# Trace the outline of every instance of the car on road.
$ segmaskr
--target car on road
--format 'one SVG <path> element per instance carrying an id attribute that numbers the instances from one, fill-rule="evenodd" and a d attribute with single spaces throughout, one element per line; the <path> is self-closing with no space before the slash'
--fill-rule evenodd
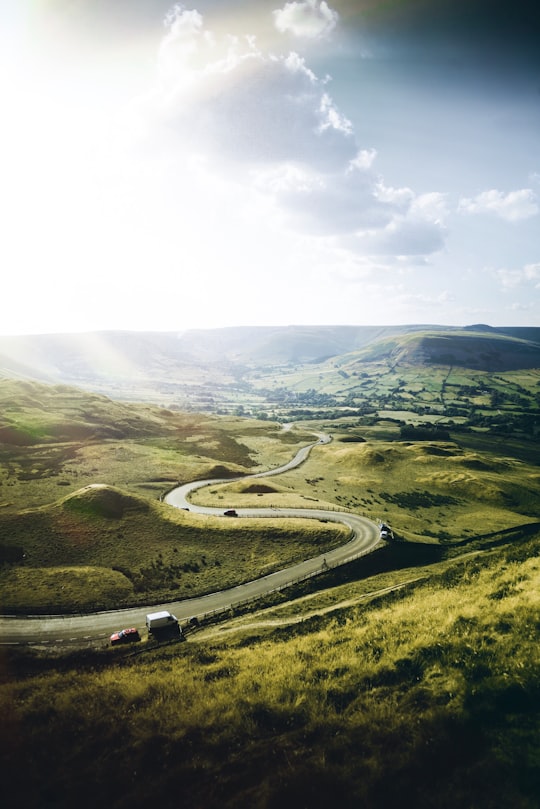
<path id="1" fill-rule="evenodd" d="M 234 509 L 229 509 L 225 511 L 224 512 L 224 516 L 233 517 L 237 517 L 238 515 L 236 510 Z"/>
<path id="2" fill-rule="evenodd" d="M 139 632 L 136 628 L 132 627 L 133 628 L 126 628 L 112 634 L 110 638 L 111 645 L 114 645 L 139 641 L 141 640 Z"/>
<path id="3" fill-rule="evenodd" d="M 390 540 L 394 539 L 393 531 L 388 525 L 384 523 L 380 523 L 380 538 L 383 540 Z"/>

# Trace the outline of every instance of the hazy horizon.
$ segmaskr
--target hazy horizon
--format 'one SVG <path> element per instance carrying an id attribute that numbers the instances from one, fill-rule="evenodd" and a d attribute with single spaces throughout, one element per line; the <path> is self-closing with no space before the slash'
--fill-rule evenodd
<path id="1" fill-rule="evenodd" d="M 356 329 L 360 328 L 388 330 L 408 328 L 422 330 L 434 329 L 438 330 L 453 329 L 457 330 L 476 329 L 483 327 L 489 330 L 498 331 L 508 329 L 540 329 L 540 326 L 526 323 L 515 326 L 507 324 L 468 323 L 464 324 L 412 323 L 375 323 L 371 324 L 351 323 L 339 323 L 329 324 L 307 323 L 274 324 L 270 323 L 250 324 L 232 324 L 221 326 L 206 327 L 192 326 L 181 328 L 141 328 L 137 329 L 123 328 L 109 328 L 60 330 L 52 328 L 50 330 L 6 333 L 0 332 L 0 340 L 12 338 L 84 335 L 103 333 L 120 334 L 173 334 L 179 337 L 187 333 L 195 331 L 257 330 L 290 329 Z"/>

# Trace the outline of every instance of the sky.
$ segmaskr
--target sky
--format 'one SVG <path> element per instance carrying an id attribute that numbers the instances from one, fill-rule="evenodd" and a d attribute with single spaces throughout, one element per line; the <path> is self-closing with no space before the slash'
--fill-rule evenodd
<path id="1" fill-rule="evenodd" d="M 103 330 L 179 331 L 229 326 L 437 324 L 511 326 L 540 325 L 540 8 L 535 0 L 294 0 L 194 0 L 193 4 L 137 0 L 0 0 L 0 93 L 3 125 L 0 129 L 0 333 L 8 335 Z"/>

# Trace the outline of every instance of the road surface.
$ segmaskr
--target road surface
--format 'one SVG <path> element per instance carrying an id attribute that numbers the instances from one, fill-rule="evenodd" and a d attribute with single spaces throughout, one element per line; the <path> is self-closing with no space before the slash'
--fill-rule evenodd
<path id="1" fill-rule="evenodd" d="M 127 626 L 144 627 L 147 612 L 167 609 L 183 622 L 193 616 L 202 617 L 234 607 L 336 566 L 341 565 L 371 551 L 380 544 L 379 527 L 373 522 L 359 515 L 315 509 L 287 509 L 261 508 L 257 509 L 237 509 L 238 518 L 223 517 L 223 519 L 248 519 L 295 517 L 340 522 L 350 528 L 352 538 L 345 545 L 266 576 L 228 589 L 203 596 L 171 603 L 157 604 L 83 615 L 0 617 L 0 644 L 55 645 L 59 644 L 90 645 L 108 638 L 114 631 Z M 230 479 L 204 480 L 178 487 L 167 494 L 164 499 L 170 506 L 208 514 L 222 514 L 224 510 L 192 505 L 187 499 L 188 493 L 200 487 L 230 481 Z M 317 442 L 301 449 L 289 463 L 270 471 L 242 477 L 256 478 L 279 474 L 303 463 L 314 445 L 330 441 L 329 436 L 320 436 Z"/>

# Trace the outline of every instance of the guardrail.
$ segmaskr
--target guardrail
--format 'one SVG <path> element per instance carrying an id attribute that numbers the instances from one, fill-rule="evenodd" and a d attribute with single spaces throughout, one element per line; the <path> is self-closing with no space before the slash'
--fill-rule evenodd
<path id="1" fill-rule="evenodd" d="M 195 613 L 189 618 L 195 617 L 202 621 L 247 605 L 265 597 L 284 590 L 327 572 L 336 569 L 367 555 L 384 546 L 385 542 L 380 540 L 374 547 L 355 553 L 335 563 L 328 563 L 325 558 L 320 568 L 290 580 L 267 591 L 263 594 L 252 596 L 246 599 L 236 601 L 211 611 Z M 68 619 L 93 615 L 98 616 L 108 614 L 112 610 L 98 610 L 87 612 L 19 614 L 7 614 L 0 616 L 4 619 Z M 138 609 L 137 605 L 120 608 L 124 610 Z M 148 605 L 141 605 L 141 609 L 149 608 Z M 164 603 L 174 604 L 178 602 L 172 601 Z M 266 578 L 262 575 L 261 579 Z M 270 573 L 268 576 L 274 575 Z"/>
<path id="2" fill-rule="evenodd" d="M 202 613 L 197 613 L 192 616 L 200 622 L 207 621 L 229 612 L 240 609 L 265 597 L 284 590 L 318 576 L 326 572 L 339 568 L 373 552 L 379 548 L 383 548 L 385 544 L 382 540 L 372 548 L 361 551 L 334 564 L 329 564 L 324 560 L 321 568 L 277 586 L 268 591 L 264 594 L 237 601 L 233 601 L 229 604 L 211 611 Z"/>

